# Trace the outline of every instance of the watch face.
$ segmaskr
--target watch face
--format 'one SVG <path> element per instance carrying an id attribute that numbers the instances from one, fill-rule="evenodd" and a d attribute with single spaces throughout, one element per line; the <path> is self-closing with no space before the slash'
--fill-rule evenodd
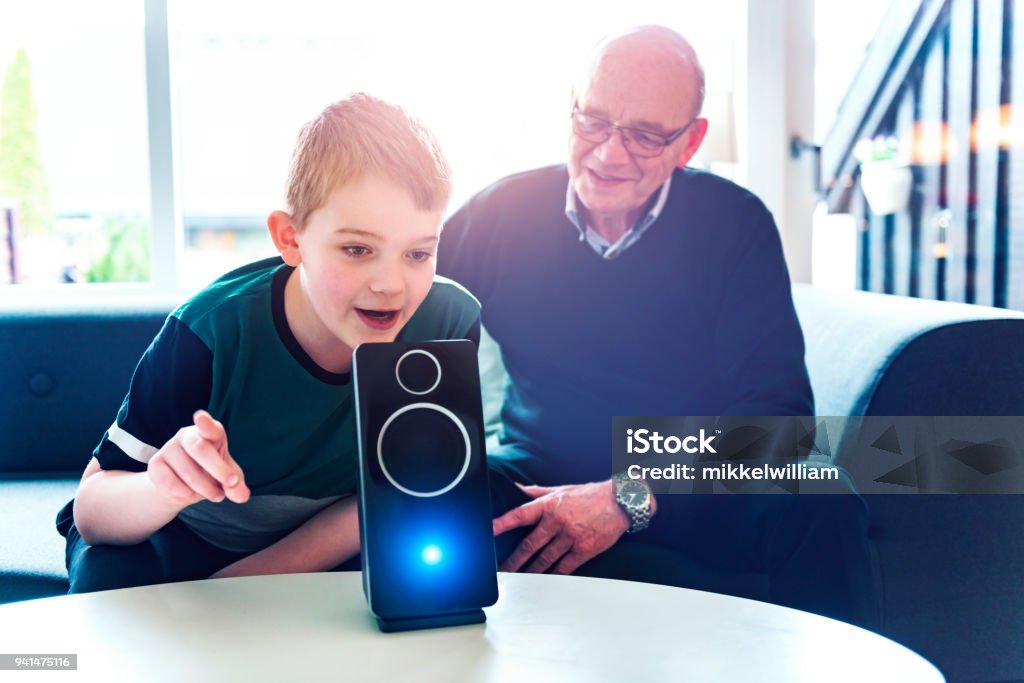
<path id="1" fill-rule="evenodd" d="M 644 504 L 648 496 L 648 490 L 646 486 L 640 482 L 631 480 L 623 483 L 619 490 L 619 495 L 623 503 L 630 507 L 638 507 Z"/>

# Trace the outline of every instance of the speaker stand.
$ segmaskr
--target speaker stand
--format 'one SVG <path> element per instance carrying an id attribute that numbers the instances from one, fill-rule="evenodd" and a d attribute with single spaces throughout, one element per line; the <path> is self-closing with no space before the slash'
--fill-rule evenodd
<path id="1" fill-rule="evenodd" d="M 381 631 L 387 633 L 432 628 L 446 627 L 481 623 L 485 622 L 486 616 L 482 609 L 430 616 L 406 618 L 386 619 L 377 616 L 377 622 Z"/>

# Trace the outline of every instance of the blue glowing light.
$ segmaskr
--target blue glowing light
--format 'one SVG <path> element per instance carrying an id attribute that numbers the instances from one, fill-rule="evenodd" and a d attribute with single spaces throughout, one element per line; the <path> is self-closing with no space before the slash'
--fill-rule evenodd
<path id="1" fill-rule="evenodd" d="M 421 556 L 424 563 L 430 565 L 436 565 L 442 560 L 442 554 L 441 550 L 437 545 L 431 544 L 423 548 Z"/>

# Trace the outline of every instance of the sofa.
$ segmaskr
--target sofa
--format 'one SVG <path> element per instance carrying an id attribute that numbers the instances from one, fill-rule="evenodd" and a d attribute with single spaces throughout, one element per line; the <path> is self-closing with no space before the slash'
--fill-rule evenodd
<path id="1" fill-rule="evenodd" d="M 1024 416 L 1024 317 L 1019 313 L 990 308 L 858 292 L 841 294 L 797 286 L 794 296 L 807 344 L 806 359 L 819 415 L 914 416 Z M 930 658 L 953 681 L 1024 681 L 1024 537 L 1024 495 L 874 495 L 866 496 L 871 520 L 870 535 L 878 558 L 882 604 L 882 633 Z M 835 456 L 840 465 L 848 455 L 839 451 Z"/>
<path id="2" fill-rule="evenodd" d="M 55 532 L 55 513 L 72 497 L 79 478 L 103 432 L 111 424 L 124 397 L 136 363 L 180 297 L 171 296 L 82 294 L 77 292 L 59 295 L 20 292 L 17 298 L 0 299 L 0 383 L 6 390 L 0 409 L 0 432 L 6 437 L 0 451 L 0 603 L 66 593 L 67 577 L 64 562 L 64 539 Z"/>
<path id="3" fill-rule="evenodd" d="M 177 297 L 117 296 L 68 296 L 55 301 L 27 298 L 0 303 L 0 379 L 7 390 L 0 416 L 0 429 L 7 438 L 0 452 L 0 603 L 56 595 L 67 591 L 62 540 L 52 526 L 56 511 L 69 499 L 96 442 L 116 414 L 136 362 L 175 303 Z M 1024 681 L 1024 533 L 1024 495 L 866 495 L 880 582 L 882 617 L 879 632 L 927 656 L 953 681 Z M 819 415 L 1024 415 L 1024 315 L 996 309 L 857 292 L 826 292 L 797 284 L 793 292 L 807 344 L 807 362 Z M 480 350 L 485 402 L 493 416 L 503 383 L 499 351 L 489 341 Z M 832 455 L 841 466 L 850 455 L 838 449 Z"/>

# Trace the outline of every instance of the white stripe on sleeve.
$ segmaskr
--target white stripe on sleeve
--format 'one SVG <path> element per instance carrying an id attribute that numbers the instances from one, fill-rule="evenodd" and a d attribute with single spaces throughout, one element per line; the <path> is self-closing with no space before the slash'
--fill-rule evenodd
<path id="1" fill-rule="evenodd" d="M 116 445 L 130 457 L 142 463 L 148 463 L 151 458 L 158 452 L 158 449 L 141 441 L 134 436 L 120 428 L 115 419 L 115 421 L 108 430 L 108 439 Z"/>

